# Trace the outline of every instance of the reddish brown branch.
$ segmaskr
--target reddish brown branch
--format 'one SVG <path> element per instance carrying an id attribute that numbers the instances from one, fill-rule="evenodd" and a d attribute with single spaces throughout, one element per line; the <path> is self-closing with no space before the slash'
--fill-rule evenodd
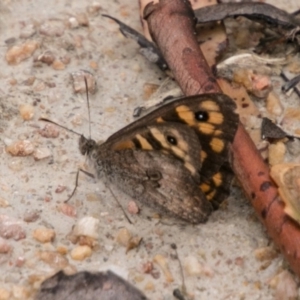
<path id="1" fill-rule="evenodd" d="M 159 4 L 150 4 L 145 8 L 144 15 L 148 23 L 151 34 L 164 56 L 178 83 L 186 95 L 192 95 L 200 93 L 205 93 L 222 92 L 216 81 L 199 47 L 194 34 L 194 22 L 192 16 L 192 11 L 190 5 L 187 1 L 177 0 L 160 0 Z M 240 124 L 234 141 L 232 145 L 233 168 L 236 175 L 252 204 L 256 212 L 260 219 L 266 227 L 269 234 L 281 250 L 289 262 L 293 270 L 300 276 L 300 231 L 298 226 L 283 213 L 283 206 L 278 194 L 277 189 L 274 185 L 269 175 L 269 168 L 263 161 L 254 144 L 242 125 Z"/>

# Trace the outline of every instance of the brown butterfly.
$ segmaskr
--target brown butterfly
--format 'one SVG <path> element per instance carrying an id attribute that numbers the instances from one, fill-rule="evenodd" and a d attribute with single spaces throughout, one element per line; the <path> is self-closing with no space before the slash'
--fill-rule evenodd
<path id="1" fill-rule="evenodd" d="M 228 165 L 229 153 L 228 146 L 233 140 L 240 119 L 234 111 L 236 107 L 234 102 L 227 96 L 223 94 L 204 94 L 178 99 L 165 105 L 123 128 L 108 138 L 106 142 L 99 144 L 92 140 L 81 136 L 79 143 L 80 152 L 88 157 L 88 161 L 97 178 L 113 184 L 133 198 L 152 207 L 160 213 L 166 212 L 174 216 L 194 224 L 206 221 L 209 215 L 228 195 L 232 174 Z"/>

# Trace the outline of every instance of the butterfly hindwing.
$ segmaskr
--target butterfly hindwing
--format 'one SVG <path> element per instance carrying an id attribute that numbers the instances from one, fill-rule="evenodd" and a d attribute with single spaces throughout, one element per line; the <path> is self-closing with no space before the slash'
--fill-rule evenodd
<path id="1" fill-rule="evenodd" d="M 201 146 L 198 138 L 195 132 L 185 124 L 176 124 L 170 122 L 161 124 L 154 124 L 150 126 L 141 127 L 131 131 L 116 141 L 108 141 L 92 151 L 90 154 L 91 165 L 97 165 L 98 177 L 104 177 L 127 194 L 143 203 L 148 205 L 160 212 L 168 212 L 173 215 L 191 223 L 195 223 L 204 222 L 212 210 L 212 206 L 207 200 L 199 187 L 200 181 L 200 176 L 198 170 L 201 170 L 201 158 L 199 154 L 201 150 Z"/>

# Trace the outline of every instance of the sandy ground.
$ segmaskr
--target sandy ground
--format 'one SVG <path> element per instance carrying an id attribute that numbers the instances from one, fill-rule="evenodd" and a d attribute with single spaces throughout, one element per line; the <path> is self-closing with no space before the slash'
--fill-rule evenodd
<path id="1" fill-rule="evenodd" d="M 194 265 L 196 269 L 194 276 L 185 271 L 185 280 L 188 292 L 196 299 L 274 299 L 274 292 L 269 283 L 275 275 L 288 267 L 282 256 L 276 252 L 264 229 L 255 216 L 254 211 L 238 188 L 234 188 L 227 207 L 215 212 L 206 224 L 195 226 L 183 224 L 173 219 L 151 219 L 153 212 L 146 209 L 140 215 L 130 216 L 135 224 L 129 225 L 108 189 L 101 182 L 97 182 L 83 175 L 79 177 L 79 188 L 70 203 L 76 210 L 76 217 L 68 216 L 60 211 L 61 205 L 73 188 L 77 169 L 84 161 L 78 150 L 78 137 L 61 129 L 58 138 L 44 138 L 38 131 L 46 125 L 37 118 L 45 116 L 88 136 L 88 117 L 85 94 L 74 94 L 70 74 L 81 69 L 88 70 L 95 76 L 97 83 L 97 93 L 90 95 L 91 107 L 92 137 L 97 140 L 104 140 L 110 135 L 133 120 L 132 113 L 134 108 L 142 104 L 144 100 L 143 92 L 145 83 L 160 84 L 166 76 L 141 56 L 135 43 L 122 37 L 114 23 L 91 11 L 87 14 L 89 26 L 67 27 L 70 17 L 87 12 L 88 1 L 64 0 L 25 0 L 15 1 L 3 0 L 0 4 L 0 133 L 0 214 L 14 218 L 19 222 L 26 237 L 19 240 L 10 239 L 6 241 L 12 247 L 8 254 L 0 254 L 0 292 L 10 292 L 9 299 L 23 299 L 39 279 L 49 276 L 57 271 L 57 265 L 42 261 L 41 253 L 66 249 L 65 259 L 74 269 L 95 271 L 111 269 L 130 281 L 140 289 L 151 299 L 173 299 L 172 294 L 173 289 L 181 286 L 180 268 L 170 244 L 175 242 L 182 264 Z M 91 216 L 99 220 L 97 246 L 90 257 L 80 261 L 73 260 L 69 253 L 77 246 L 71 243 L 67 236 L 76 222 L 84 216 Z M 111 14 L 140 31 L 137 1 L 99 1 L 100 13 Z M 16 65 L 9 65 L 5 58 L 6 49 L 12 44 L 19 45 L 29 40 L 36 41 L 40 46 L 31 57 Z M 13 142 L 28 139 L 35 149 L 48 150 L 51 156 L 36 161 L 32 155 L 24 157 L 14 157 L 5 152 L 5 147 Z M 48 36 L 36 33 L 29 38 L 19 37 L 29 32 L 30 23 L 38 28 L 48 21 L 64 29 L 60 36 Z M 159 266 L 155 264 L 153 274 L 145 274 L 142 267 L 148 262 L 152 262 L 157 253 L 163 255 L 168 263 L 174 281 L 169 282 Z M 128 252 L 115 238 L 124 226 L 132 235 L 144 238 L 140 246 Z M 52 243 L 40 243 L 33 238 L 33 232 L 38 228 L 54 229 L 56 236 Z M 57 63 L 57 69 L 44 63 L 33 62 L 44 50 L 51 50 L 57 60 L 64 63 Z M 24 104 L 30 104 L 34 110 L 33 118 L 26 121 L 20 116 L 19 107 Z M 292 0 L 277 4 L 283 8 L 289 3 L 291 12 L 300 6 Z M 125 207 L 130 199 L 115 190 L 116 195 Z M 24 222 L 27 214 L 39 216 L 34 222 Z M 257 254 L 261 251 L 271 254 L 267 258 L 259 259 Z M 60 193 L 59 186 L 67 187 Z"/>

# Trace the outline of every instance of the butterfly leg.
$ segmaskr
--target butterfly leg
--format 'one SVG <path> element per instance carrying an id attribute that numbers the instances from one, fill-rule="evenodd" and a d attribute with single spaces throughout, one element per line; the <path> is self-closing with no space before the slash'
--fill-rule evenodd
<path id="1" fill-rule="evenodd" d="M 96 178 L 95 177 L 93 174 L 86 171 L 80 168 L 79 168 L 77 172 L 75 181 L 75 185 L 70 196 L 69 195 L 68 199 L 63 202 L 66 203 L 74 196 L 74 195 L 76 191 L 78 186 L 79 174 L 81 172 L 82 172 L 86 175 L 92 178 Z"/>

